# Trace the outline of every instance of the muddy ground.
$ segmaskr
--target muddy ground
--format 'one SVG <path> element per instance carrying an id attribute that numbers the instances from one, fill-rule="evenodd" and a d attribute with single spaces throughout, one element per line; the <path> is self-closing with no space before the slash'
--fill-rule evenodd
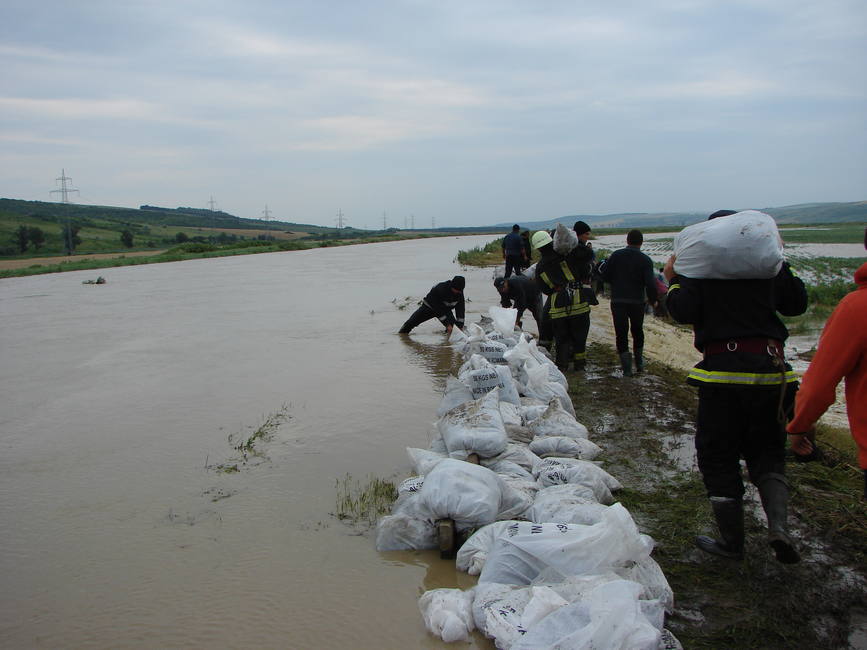
<path id="1" fill-rule="evenodd" d="M 686 648 L 867 648 L 867 507 L 860 499 L 861 475 L 846 459 L 828 447 L 820 462 L 798 463 L 792 458 L 786 471 L 793 485 L 789 518 L 804 558 L 798 566 L 777 564 L 765 540 L 764 516 L 754 489 L 748 487 L 747 557 L 742 563 L 715 558 L 696 549 L 693 544 L 695 534 L 716 534 L 706 496 L 694 462 L 693 437 L 697 395 L 685 382 L 683 369 L 661 362 L 650 355 L 645 374 L 624 379 L 610 342 L 599 337 L 589 347 L 587 369 L 567 373 L 578 419 L 590 429 L 592 439 L 605 449 L 604 466 L 627 487 L 617 497 L 630 511 L 642 530 L 658 542 L 653 555 L 663 569 L 675 593 L 676 609 L 667 624 Z M 597 327 L 604 327 L 607 311 L 593 310 Z"/>

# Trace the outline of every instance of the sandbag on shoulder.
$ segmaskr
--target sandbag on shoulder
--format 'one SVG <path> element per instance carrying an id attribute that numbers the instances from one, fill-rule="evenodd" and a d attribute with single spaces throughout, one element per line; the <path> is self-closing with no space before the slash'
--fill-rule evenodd
<path id="1" fill-rule="evenodd" d="M 767 279 L 775 277 L 779 272 L 783 262 L 783 245 L 774 219 L 765 213 L 749 210 L 688 226 L 674 237 L 675 272 L 691 278 L 704 279 Z"/>

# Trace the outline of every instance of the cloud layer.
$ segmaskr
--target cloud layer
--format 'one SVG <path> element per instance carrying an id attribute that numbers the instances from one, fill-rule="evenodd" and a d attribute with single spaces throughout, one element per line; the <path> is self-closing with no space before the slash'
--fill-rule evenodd
<path id="1" fill-rule="evenodd" d="M 62 167 L 72 177 L 84 203 L 205 207 L 212 195 L 221 209 L 241 216 L 260 217 L 266 203 L 276 218 L 333 226 L 339 208 L 351 226 L 381 228 L 384 210 L 390 226 L 402 227 L 410 214 L 417 225 L 471 225 L 551 218 L 566 214 L 694 210 L 866 199 L 867 157 L 867 6 L 859 0 L 771 0 L 624 2 L 396 2 L 328 3 L 258 0 L 251 2 L 48 2 L 37 5 L 11 0 L 0 5 L 0 197 L 46 200 Z"/>

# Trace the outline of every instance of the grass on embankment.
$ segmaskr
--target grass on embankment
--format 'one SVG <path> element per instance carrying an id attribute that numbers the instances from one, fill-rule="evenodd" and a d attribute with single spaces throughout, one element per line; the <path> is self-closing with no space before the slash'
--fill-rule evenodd
<path id="1" fill-rule="evenodd" d="M 377 243 L 407 239 L 454 236 L 452 233 L 435 234 L 425 233 L 417 233 L 410 236 L 389 234 L 355 239 L 299 240 L 281 240 L 275 241 L 243 240 L 224 245 L 194 242 L 180 244 L 166 251 L 152 255 L 133 256 L 127 257 L 120 253 L 117 257 L 99 259 L 88 257 L 89 253 L 82 253 L 80 260 L 65 261 L 54 264 L 35 264 L 25 267 L 9 269 L 0 269 L 0 278 L 14 277 L 82 270 L 100 269 L 113 267 L 182 261 L 196 259 L 274 252 L 289 251 L 367 243 Z"/>

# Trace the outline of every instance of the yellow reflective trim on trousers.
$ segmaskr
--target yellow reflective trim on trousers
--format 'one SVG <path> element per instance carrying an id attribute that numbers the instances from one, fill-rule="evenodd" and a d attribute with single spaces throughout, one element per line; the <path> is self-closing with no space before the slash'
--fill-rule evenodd
<path id="1" fill-rule="evenodd" d="M 576 281 L 568 265 L 565 261 L 561 261 L 560 266 L 567 280 L 571 282 Z"/>
<path id="2" fill-rule="evenodd" d="M 778 385 L 782 382 L 780 373 L 754 373 L 719 371 L 711 371 L 698 368 L 692 368 L 687 377 L 700 382 L 716 384 L 761 385 Z M 800 380 L 796 372 L 788 370 L 785 374 L 785 384 Z"/>
<path id="3" fill-rule="evenodd" d="M 540 276 L 541 278 L 549 288 L 554 288 L 555 285 L 552 283 L 547 274 L 547 273 L 543 272 Z"/>
<path id="4" fill-rule="evenodd" d="M 568 317 L 570 313 L 571 306 L 559 307 L 551 306 L 548 313 L 549 318 L 554 319 Z"/>
<path id="5" fill-rule="evenodd" d="M 567 308 L 569 311 L 570 315 L 578 315 L 590 312 L 590 305 L 584 301 L 580 303 L 574 304 Z"/>
<path id="6" fill-rule="evenodd" d="M 674 290 L 679 289 L 680 289 L 680 285 L 678 284 L 674 284 L 670 286 L 667 293 L 669 293 Z"/>
<path id="7" fill-rule="evenodd" d="M 577 352 L 573 354 L 573 360 L 582 360 L 586 359 L 588 353 L 584 352 Z"/>

